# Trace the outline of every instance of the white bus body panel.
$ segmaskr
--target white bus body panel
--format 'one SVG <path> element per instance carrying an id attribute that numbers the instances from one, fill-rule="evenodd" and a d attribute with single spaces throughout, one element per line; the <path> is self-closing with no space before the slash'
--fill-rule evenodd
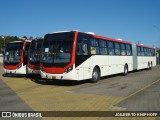
<path id="1" fill-rule="evenodd" d="M 92 73 L 95 66 L 98 66 L 100 68 L 101 76 L 101 77 L 103 76 L 115 74 L 124 72 L 124 68 L 125 64 L 128 64 L 129 71 L 130 71 L 134 70 L 131 68 L 133 68 L 132 61 L 132 56 L 111 56 L 107 55 L 109 56 L 103 55 L 92 55 L 90 58 L 85 61 L 75 69 L 82 69 L 79 72 L 81 73 L 81 77 L 78 78 L 84 79 L 88 79 L 92 78 Z"/>
<path id="2" fill-rule="evenodd" d="M 156 57 L 155 56 L 151 57 L 153 56 L 138 56 L 137 59 L 138 65 L 137 70 L 142 69 L 144 69 L 148 67 L 148 63 L 149 63 L 151 67 L 152 64 L 152 68 L 154 66 L 156 66 Z"/>
<path id="3" fill-rule="evenodd" d="M 3 68 L 4 69 L 4 73 L 8 74 L 6 73 L 13 74 L 26 74 L 26 65 L 22 66 L 21 68 L 13 70 L 10 70 Z"/>
<path id="4" fill-rule="evenodd" d="M 80 80 L 91 79 L 92 77 L 92 73 L 95 66 L 98 66 L 100 68 L 101 76 L 101 77 L 104 76 L 120 73 L 123 73 L 124 71 L 124 67 L 126 63 L 128 66 L 128 71 L 133 71 L 132 56 L 121 56 L 97 55 L 93 55 L 90 57 L 81 64 L 75 68 L 75 64 L 73 67 L 73 70 L 68 73 L 58 74 L 52 74 L 46 73 L 40 70 L 41 78 L 50 79 L 69 80 Z"/>

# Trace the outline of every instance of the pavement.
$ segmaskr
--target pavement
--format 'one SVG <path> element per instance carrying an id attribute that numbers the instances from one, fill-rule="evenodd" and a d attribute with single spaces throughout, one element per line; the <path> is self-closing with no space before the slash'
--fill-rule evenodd
<path id="1" fill-rule="evenodd" d="M 0 99 L 0 105 L 4 106 L 0 110 L 1 111 L 19 110 L 26 111 L 71 111 L 79 111 L 160 111 L 160 99 L 159 101 L 160 93 L 160 76 L 159 72 L 160 70 L 160 66 L 156 66 L 151 70 L 143 70 L 129 73 L 127 76 L 123 76 L 120 74 L 112 76 L 103 77 L 98 83 L 89 83 L 88 81 L 84 81 L 76 82 L 72 81 L 44 80 L 41 79 L 37 76 L 33 76 L 29 78 L 27 77 L 3 77 L 2 65 L 0 68 L 0 95 L 2 99 Z M 158 118 L 150 117 L 132 117 L 134 118 L 128 117 L 82 117 L 79 118 L 75 117 L 63 117 L 64 116 L 53 118 L 44 117 L 41 119 L 55 119 L 62 120 L 60 119 L 71 120 L 84 119 L 91 120 L 89 119 L 96 120 L 108 120 L 112 119 L 117 120 L 125 120 L 129 119 L 140 120 L 144 119 L 153 120 L 158 120 Z"/>
<path id="2" fill-rule="evenodd" d="M 24 102 L 22 100 L 18 95 L 17 97 L 17 94 L 1 80 L 0 81 L 0 95 L 4 97 L 1 97 L 0 102 L 1 104 L 0 111 L 6 111 L 10 110 L 11 111 L 16 111 L 14 110 L 19 111 L 32 111 L 32 109 Z"/>

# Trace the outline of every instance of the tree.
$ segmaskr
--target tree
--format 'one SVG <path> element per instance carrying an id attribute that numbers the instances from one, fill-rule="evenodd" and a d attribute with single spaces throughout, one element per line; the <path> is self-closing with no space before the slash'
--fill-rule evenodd
<path id="1" fill-rule="evenodd" d="M 21 37 L 27 39 L 27 36 L 26 36 Z"/>
<path id="2" fill-rule="evenodd" d="M 0 36 L 0 49 L 1 47 L 0 51 L 3 51 L 6 47 L 6 46 L 9 42 L 18 41 L 22 41 L 16 36 Z"/>

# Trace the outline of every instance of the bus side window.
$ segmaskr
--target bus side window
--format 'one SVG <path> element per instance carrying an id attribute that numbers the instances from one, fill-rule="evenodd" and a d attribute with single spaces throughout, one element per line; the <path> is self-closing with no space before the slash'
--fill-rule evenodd
<path id="1" fill-rule="evenodd" d="M 145 48 L 141 47 L 141 56 L 144 56 L 144 49 Z"/>
<path id="2" fill-rule="evenodd" d="M 115 47 L 115 55 L 120 55 L 120 43 L 114 43 Z"/>
<path id="3" fill-rule="evenodd" d="M 126 45 L 126 49 L 127 55 L 131 56 L 130 55 L 132 54 L 131 45 Z"/>
<path id="4" fill-rule="evenodd" d="M 83 43 L 77 43 L 76 54 L 79 55 L 88 55 L 88 45 L 89 44 L 85 43 L 81 42 Z"/>
<path id="5" fill-rule="evenodd" d="M 90 45 L 91 43 L 90 49 L 90 53 L 93 54 L 99 54 L 99 43 L 98 45 L 99 40 L 97 39 L 90 39 Z"/>
<path id="6" fill-rule="evenodd" d="M 105 55 L 109 54 L 108 53 L 107 46 L 107 42 L 104 40 L 99 40 L 100 53 L 100 54 Z"/>
<path id="7" fill-rule="evenodd" d="M 146 48 L 144 48 L 144 56 L 147 56 L 146 52 Z"/>
<path id="8" fill-rule="evenodd" d="M 109 41 L 108 42 L 108 47 L 109 55 L 114 55 L 114 46 L 113 42 Z"/>
<path id="9" fill-rule="evenodd" d="M 137 47 L 137 55 L 140 56 L 141 56 L 141 51 L 140 47 Z"/>
<path id="10" fill-rule="evenodd" d="M 149 56 L 149 48 L 147 48 L 147 56 Z"/>

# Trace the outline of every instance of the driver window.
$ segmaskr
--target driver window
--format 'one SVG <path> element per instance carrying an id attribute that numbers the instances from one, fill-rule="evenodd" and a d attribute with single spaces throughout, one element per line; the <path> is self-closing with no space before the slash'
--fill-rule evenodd
<path id="1" fill-rule="evenodd" d="M 79 55 L 88 55 L 89 53 L 88 48 L 90 47 L 88 45 L 89 41 L 89 37 L 83 34 L 79 34 L 77 42 L 77 44 L 76 48 L 77 46 L 76 50 L 76 54 Z"/>

